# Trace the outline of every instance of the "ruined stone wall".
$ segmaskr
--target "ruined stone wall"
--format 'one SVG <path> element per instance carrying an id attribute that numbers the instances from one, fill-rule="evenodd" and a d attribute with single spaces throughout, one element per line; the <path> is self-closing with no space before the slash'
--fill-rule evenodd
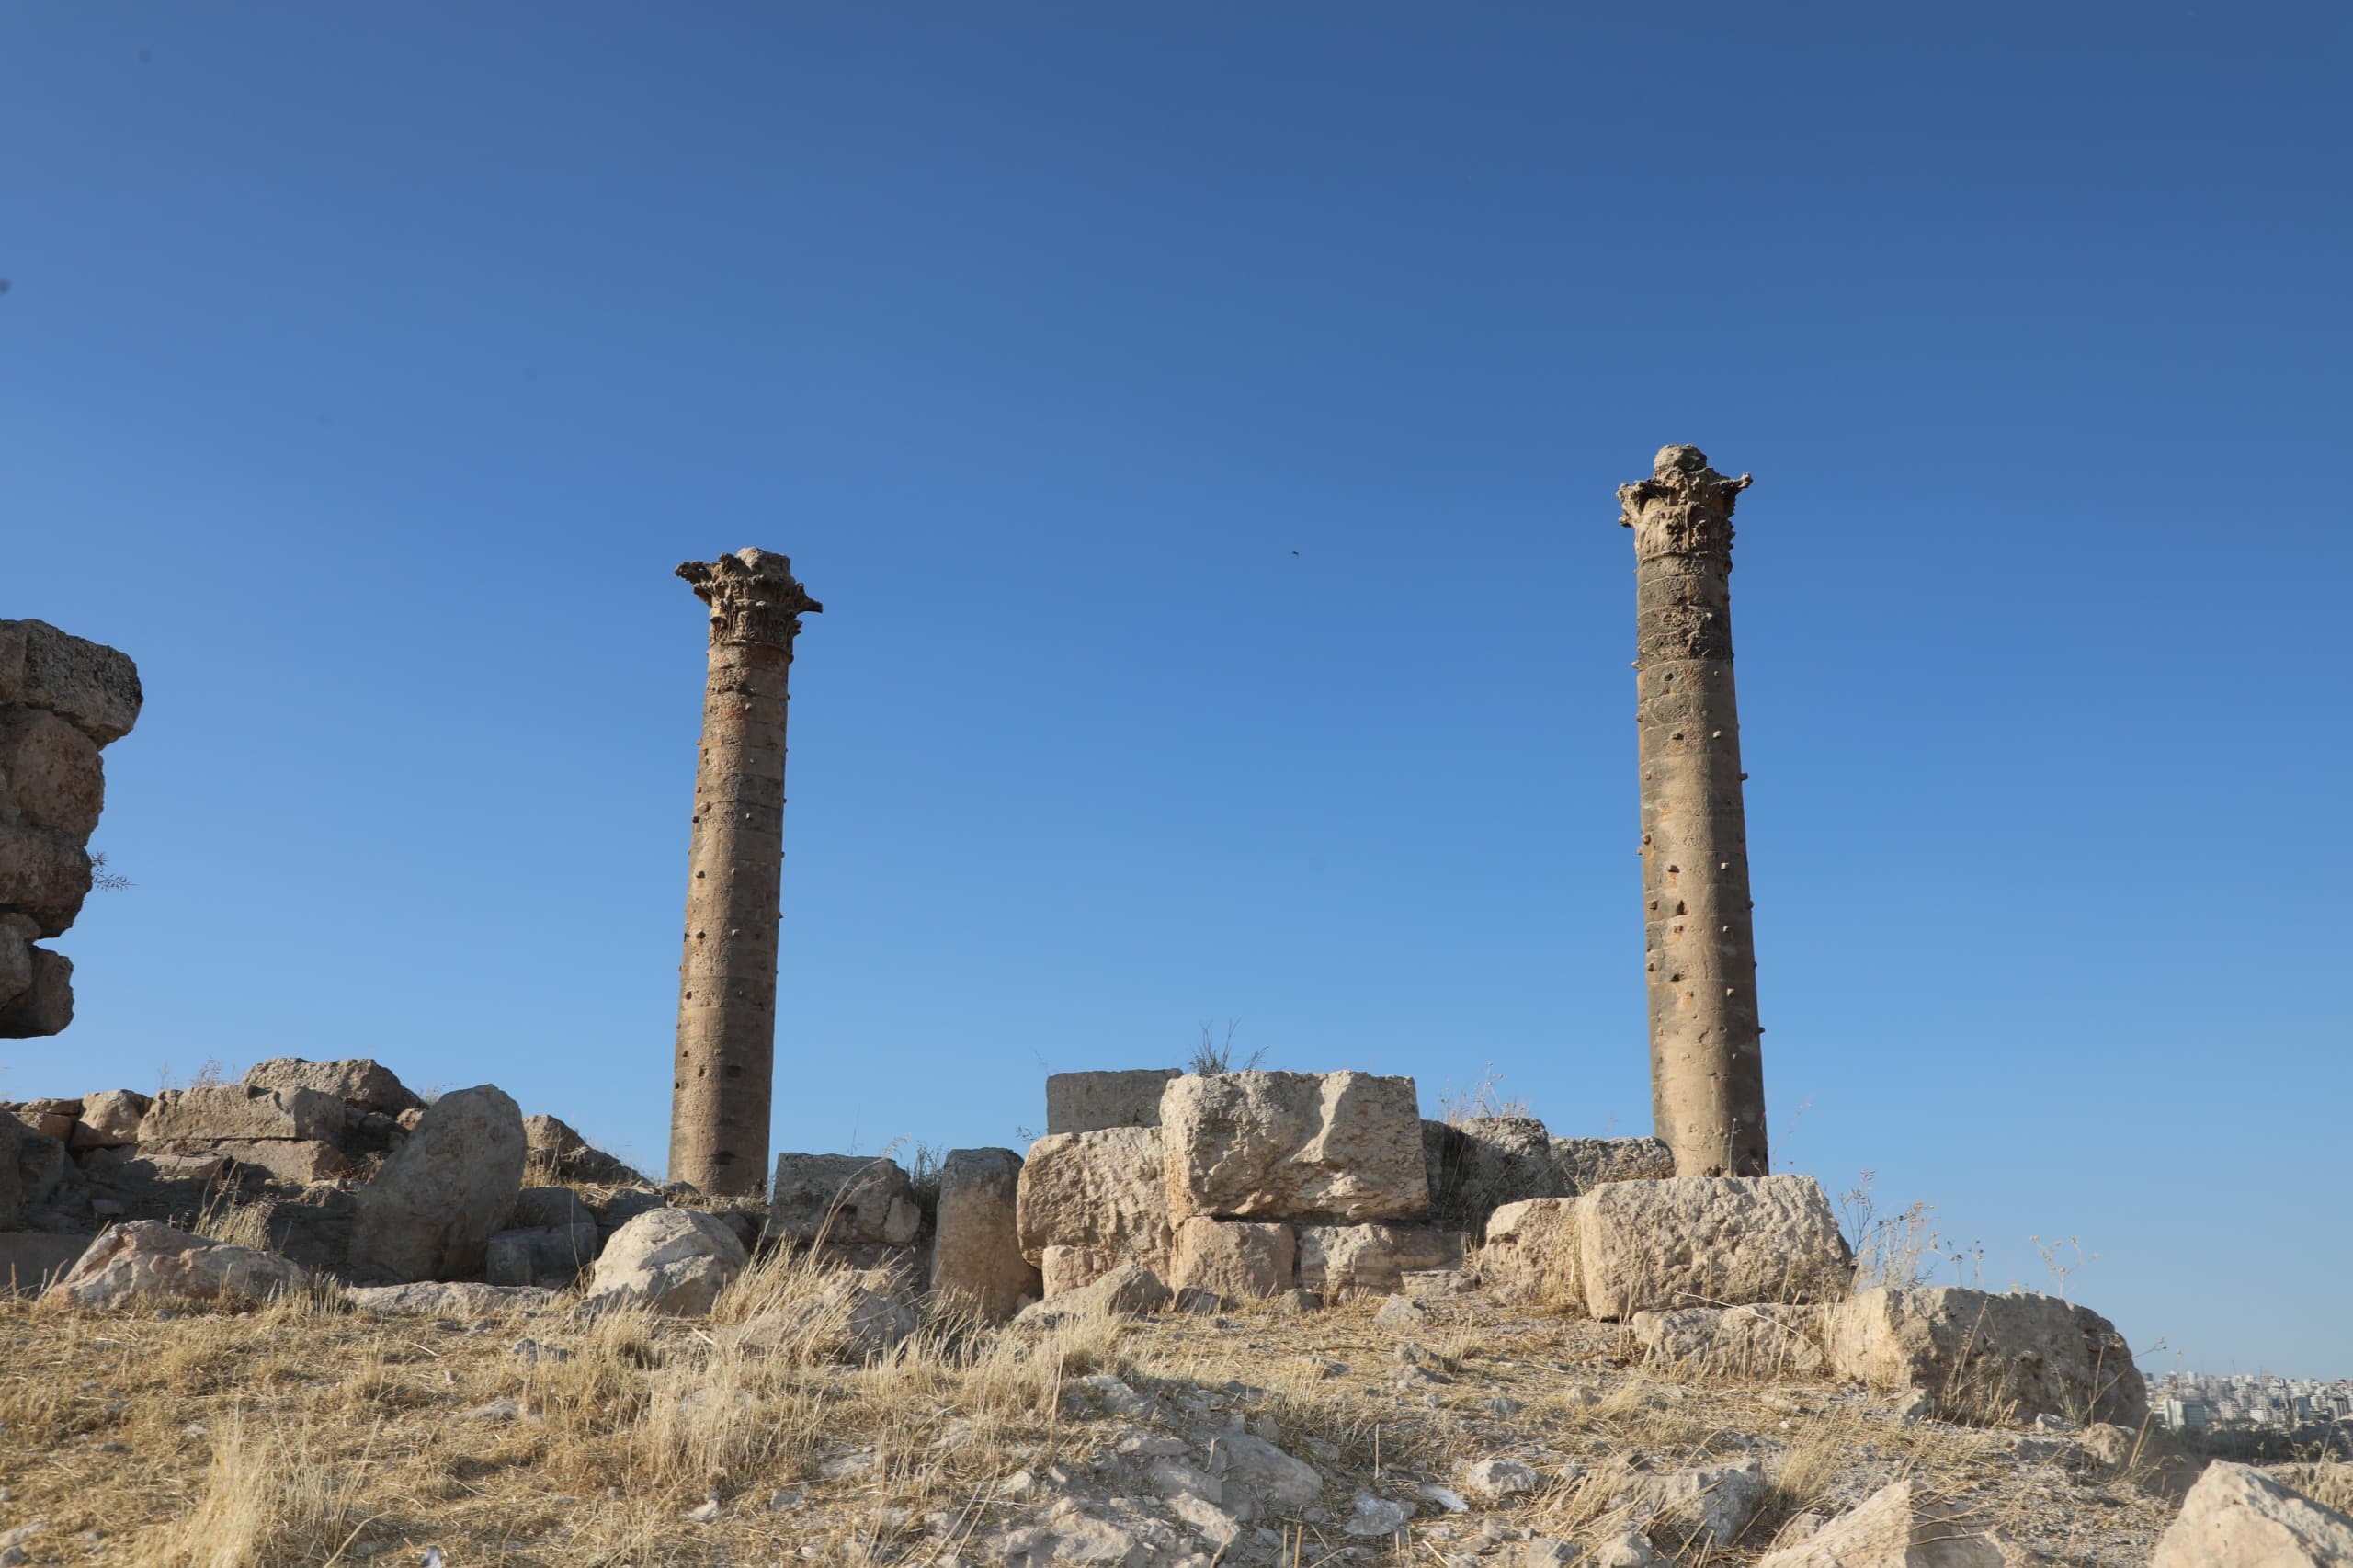
<path id="1" fill-rule="evenodd" d="M 64 934 L 94 884 L 87 842 L 99 819 L 105 793 L 101 749 L 131 731 L 141 710 L 142 693 L 135 664 L 117 650 L 66 634 L 39 620 L 0 621 L 0 1038 L 54 1036 L 73 1017 L 72 964 L 65 957 L 35 943 Z"/>

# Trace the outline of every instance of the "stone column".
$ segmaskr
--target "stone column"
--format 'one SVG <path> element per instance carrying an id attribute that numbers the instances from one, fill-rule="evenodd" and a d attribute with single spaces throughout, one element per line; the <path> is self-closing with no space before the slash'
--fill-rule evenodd
<path id="1" fill-rule="evenodd" d="M 1678 1176 L 1756 1176 L 1768 1169 L 1752 920 L 1728 592 L 1734 504 L 1751 478 L 1720 475 L 1694 446 L 1669 446 L 1658 451 L 1653 478 L 1619 488 L 1622 524 L 1634 529 L 1637 560 L 1638 742 L 1648 1001 L 1655 1132 L 1673 1149 Z"/>
<path id="2" fill-rule="evenodd" d="M 698 764 L 678 1015 L 668 1176 L 717 1195 L 748 1194 L 764 1188 L 770 1135 L 789 673 L 801 615 L 823 609 L 793 577 L 786 556 L 748 548 L 712 562 L 690 562 L 676 569 L 710 608 L 709 670 Z"/>

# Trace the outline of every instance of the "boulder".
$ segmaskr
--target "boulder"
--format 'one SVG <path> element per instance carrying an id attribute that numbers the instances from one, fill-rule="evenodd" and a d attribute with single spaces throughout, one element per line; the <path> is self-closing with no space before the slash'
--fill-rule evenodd
<path id="1" fill-rule="evenodd" d="M 1423 1123 L 1425 1160 L 1431 1189 L 1433 1215 L 1442 1223 L 1479 1234 L 1492 1212 L 1503 1205 L 1535 1199 L 1571 1196 L 1571 1191 L 1552 1160 L 1551 1141 L 1542 1121 L 1525 1117 L 1472 1117 L 1452 1124 L 1429 1120 Z"/>
<path id="2" fill-rule="evenodd" d="M 54 1281 L 41 1298 L 47 1303 L 92 1309 L 128 1305 L 137 1301 L 188 1301 L 231 1303 L 259 1300 L 306 1287 L 309 1271 L 282 1257 L 182 1233 L 158 1221 L 136 1221 L 109 1229 L 90 1244 L 74 1267 Z"/>
<path id="3" fill-rule="evenodd" d="M 1169 1284 L 1177 1293 L 1197 1290 L 1222 1302 L 1269 1299 L 1292 1287 L 1296 1260 L 1296 1242 L 1290 1226 L 1279 1223 L 1218 1221 L 1196 1214 L 1175 1228 Z"/>
<path id="4" fill-rule="evenodd" d="M 714 1332 L 718 1344 L 752 1355 L 789 1354 L 807 1359 L 838 1359 L 862 1363 L 889 1354 L 916 1332 L 919 1321 L 914 1310 L 863 1285 L 847 1274 L 835 1274 L 814 1292 Z"/>
<path id="5" fill-rule="evenodd" d="M 1161 1098 L 1167 1082 L 1183 1075 L 1178 1068 L 1065 1073 L 1048 1075 L 1046 1082 L 1048 1134 L 1085 1132 L 1111 1128 L 1159 1126 Z"/>
<path id="6" fill-rule="evenodd" d="M 1303 1225 L 1296 1228 L 1298 1284 L 1332 1301 L 1360 1294 L 1392 1294 L 1403 1289 L 1404 1274 L 1461 1268 L 1466 1238 L 1461 1232 L 1378 1222 L 1357 1225 Z"/>
<path id="7" fill-rule="evenodd" d="M 446 1093 L 429 1108 L 402 1147 L 390 1155 L 358 1196 L 349 1259 L 354 1271 L 400 1282 L 471 1277 L 483 1267 L 488 1238 L 508 1225 L 519 1195 L 525 1155 L 520 1112 L 513 1100 L 495 1086 L 484 1085 Z M 323 1095 L 316 1097 L 341 1109 L 341 1102 Z"/>
<path id="8" fill-rule="evenodd" d="M 1208 1462 L 1210 1472 L 1222 1489 L 1224 1507 L 1246 1522 L 1257 1518 L 1291 1518 L 1319 1502 L 1324 1479 L 1313 1466 L 1289 1454 L 1271 1442 L 1237 1429 L 1216 1434 Z"/>
<path id="9" fill-rule="evenodd" d="M 138 1142 L 142 1117 L 153 1103 L 149 1096 L 125 1089 L 104 1091 L 85 1096 L 77 1120 L 69 1136 L 69 1148 L 78 1150 L 120 1147 Z"/>
<path id="10" fill-rule="evenodd" d="M 1688 1177 L 1603 1183 L 1578 1199 L 1579 1272 L 1589 1313 L 1597 1319 L 1621 1320 L 1638 1312 L 1704 1304 L 1720 1306 L 1814 1301 L 1842 1296 L 1852 1270 L 1826 1196 L 1812 1176 L 1769 1176 L 1757 1177 Z"/>
<path id="11" fill-rule="evenodd" d="M 597 1212 L 572 1188 L 562 1187 L 525 1187 L 518 1191 L 512 1224 L 518 1229 L 532 1229 L 585 1224 L 597 1225 Z"/>
<path id="12" fill-rule="evenodd" d="M 1119 1128 L 1048 1136 L 1033 1143 L 1020 1173 L 1017 1199 L 1017 1229 L 1022 1255 L 1042 1268 L 1047 1296 L 1088 1282 L 1123 1262 L 1134 1259 L 1157 1271 L 1166 1269 L 1171 1238 L 1161 1159 L 1161 1132 L 1150 1128 Z M 1048 1249 L 1061 1249 L 1050 1264 Z"/>
<path id="13" fill-rule="evenodd" d="M 2248 1466 L 2218 1460 L 2210 1464 L 2186 1496 L 2181 1512 L 2155 1546 L 2152 1568 L 2353 1568 L 2353 1517 L 2317 1504 Z"/>
<path id="14" fill-rule="evenodd" d="M 1961 1287 L 1880 1288 L 1863 1291 L 1827 1309 L 1824 1340 L 1835 1373 L 1883 1391 L 1921 1390 L 1938 1413 L 1949 1419 L 1984 1423 L 2021 1421 L 2046 1414 L 2079 1422 L 2095 1419 L 2138 1430 L 2147 1415 L 2145 1385 L 2128 1347 L 2111 1324 L 2088 1309 L 2040 1293 L 1997 1294 Z"/>
<path id="15" fill-rule="evenodd" d="M 46 622 L 28 619 L 0 622 L 0 703 L 17 704 L 55 713 L 102 747 L 128 733 L 136 722 L 143 699 L 135 663 L 115 649 L 63 632 Z"/>
<path id="16" fill-rule="evenodd" d="M 296 1140 L 336 1142 L 345 1131 L 346 1108 L 335 1096 L 299 1086 L 281 1090 L 236 1085 L 215 1085 L 160 1092 L 141 1120 L 140 1142 L 207 1142 L 218 1140 Z"/>
<path id="17" fill-rule="evenodd" d="M 525 1119 L 526 1142 L 533 1156 L 562 1179 L 597 1185 L 645 1185 L 646 1177 L 616 1157 L 590 1145 L 578 1132 L 554 1116 L 536 1115 Z"/>
<path id="18" fill-rule="evenodd" d="M 1017 1199 L 1023 1160 L 1010 1149 L 950 1150 L 941 1164 L 930 1275 L 931 1289 L 940 1296 L 961 1298 L 983 1322 L 1002 1322 L 1044 1293 L 1040 1273 L 1022 1254 L 1018 1237 Z"/>
<path id="19" fill-rule="evenodd" d="M 1978 1511 L 1942 1498 L 1925 1482 L 1915 1476 L 1888 1486 L 1795 1544 L 1772 1551 L 1759 1562 L 1756 1568 L 2008 1568 L 2040 1560 L 1995 1538 Z"/>
<path id="20" fill-rule="evenodd" d="M 877 1243 L 896 1246 L 911 1245 L 919 1233 L 921 1218 L 907 1174 L 891 1158 L 782 1153 L 778 1157 L 769 1193 L 768 1227 L 770 1233 L 802 1243 L 824 1242 L 838 1247 Z"/>
<path id="21" fill-rule="evenodd" d="M 535 1227 L 503 1231 L 490 1237 L 485 1247 L 484 1280 L 491 1285 L 568 1288 L 598 1255 L 598 1231 L 593 1221 L 568 1225 Z"/>
<path id="22" fill-rule="evenodd" d="M 1488 1219 L 1486 1246 L 1481 1256 L 1482 1273 L 1492 1284 L 1530 1303 L 1582 1310 L 1584 1303 L 1577 1223 L 1578 1199 L 1571 1198 L 1529 1199 L 1500 1208 Z"/>
<path id="23" fill-rule="evenodd" d="M 1630 1329 L 1654 1367 L 1688 1375 L 1727 1379 L 1764 1380 L 1783 1376 L 1811 1376 L 1820 1373 L 1825 1359 L 1818 1342 L 1823 1310 L 1816 1307 L 1762 1304 L 1728 1308 L 1699 1307 L 1634 1313 Z"/>
<path id="24" fill-rule="evenodd" d="M 613 1233 L 599 1256 L 582 1305 L 590 1308 L 630 1306 L 680 1316 L 706 1315 L 722 1290 L 748 1266 L 749 1255 L 732 1229 L 712 1214 L 666 1207 L 642 1214 Z"/>
<path id="25" fill-rule="evenodd" d="M 74 1266 L 92 1241 L 88 1235 L 0 1231 L 0 1295 L 35 1295 Z"/>
<path id="26" fill-rule="evenodd" d="M 104 796 L 104 774 L 98 745 L 63 719 L 46 710 L 0 708 L 0 789 L 12 800 L 25 824 L 52 832 L 77 843 L 85 842 L 98 824 Z"/>
<path id="27" fill-rule="evenodd" d="M 545 1308 L 553 1302 L 555 1292 L 546 1289 L 503 1287 L 475 1282 L 426 1281 L 379 1287 L 348 1287 L 343 1294 L 353 1309 L 379 1315 L 420 1316 L 454 1319 L 480 1319 L 516 1310 L 531 1311 Z"/>
<path id="28" fill-rule="evenodd" d="M 1561 1178 L 1564 1196 L 1578 1196 L 1606 1183 L 1633 1180 L 1660 1180 L 1675 1175 L 1673 1153 L 1665 1142 L 1656 1138 L 1555 1139 L 1550 1142 L 1551 1159 Z"/>
<path id="29" fill-rule="evenodd" d="M 348 1106 L 394 1118 L 405 1110 L 425 1108 L 425 1102 L 403 1085 L 394 1074 L 372 1059 L 359 1058 L 316 1062 L 296 1057 L 279 1057 L 256 1062 L 244 1073 L 241 1081 L 246 1087 L 275 1090 L 311 1089 L 341 1100 Z"/>
<path id="30" fill-rule="evenodd" d="M 1703 1540 L 1721 1550 L 1739 1541 L 1766 1497 L 1768 1487 L 1760 1460 L 1750 1459 L 1635 1478 L 1629 1494 L 1632 1516 L 1654 1540 L 1682 1546 Z"/>
<path id="31" fill-rule="evenodd" d="M 1321 1074 L 1253 1072 L 1172 1079 L 1165 1091 L 1162 1108 L 1162 1162 L 1171 1223 L 1191 1216 L 1355 1221 L 1412 1217 L 1428 1209 L 1430 1195 L 1414 1080 L 1349 1072 Z"/>
<path id="32" fill-rule="evenodd" d="M 1058 1293 L 1021 1310 L 1013 1322 L 1027 1327 L 1051 1327 L 1060 1323 L 1097 1313 L 1113 1316 L 1136 1316 L 1162 1311 L 1171 1302 L 1171 1293 L 1158 1274 L 1140 1263 L 1123 1263 L 1085 1286 Z"/>

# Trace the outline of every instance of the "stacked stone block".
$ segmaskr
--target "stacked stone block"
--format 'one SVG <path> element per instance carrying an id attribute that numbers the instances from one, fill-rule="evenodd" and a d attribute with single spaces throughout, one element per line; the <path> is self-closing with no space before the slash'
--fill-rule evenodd
<path id="1" fill-rule="evenodd" d="M 71 960 L 35 943 L 66 932 L 93 886 L 93 866 L 86 846 L 105 801 L 101 750 L 131 730 L 142 701 L 136 666 L 126 655 L 37 620 L 0 621 L 0 1038 L 54 1036 L 67 1027 L 74 1016 Z"/>

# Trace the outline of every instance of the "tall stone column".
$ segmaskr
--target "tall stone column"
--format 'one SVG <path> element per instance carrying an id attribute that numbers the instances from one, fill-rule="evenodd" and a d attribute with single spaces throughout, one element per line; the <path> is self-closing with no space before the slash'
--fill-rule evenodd
<path id="1" fill-rule="evenodd" d="M 763 1189 L 768 1153 L 773 1073 L 789 673 L 801 615 L 823 609 L 792 575 L 786 556 L 750 548 L 711 562 L 689 562 L 676 569 L 710 608 L 709 669 L 697 774 L 678 1016 L 668 1176 L 715 1195 L 738 1195 Z"/>
<path id="2" fill-rule="evenodd" d="M 1658 451 L 1653 478 L 1619 488 L 1622 524 L 1634 529 L 1637 562 L 1638 743 L 1648 1002 L 1655 1133 L 1670 1144 L 1678 1176 L 1766 1175 L 1768 1160 L 1728 586 L 1735 498 L 1752 481 L 1718 474 L 1694 446 L 1669 446 Z"/>

